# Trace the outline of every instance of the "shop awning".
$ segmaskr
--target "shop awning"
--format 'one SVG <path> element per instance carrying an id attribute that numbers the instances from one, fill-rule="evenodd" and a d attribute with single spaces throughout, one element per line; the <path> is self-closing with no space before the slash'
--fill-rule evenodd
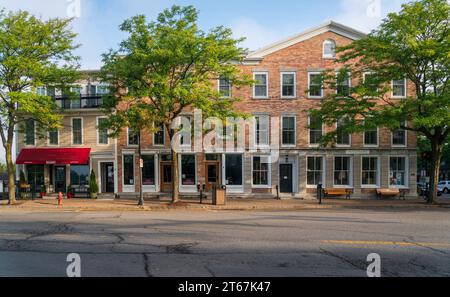
<path id="1" fill-rule="evenodd" d="M 90 148 L 47 148 L 43 149 L 36 148 L 32 149 L 22 149 L 17 159 L 16 164 L 39 165 L 89 165 L 89 158 L 91 150 Z"/>

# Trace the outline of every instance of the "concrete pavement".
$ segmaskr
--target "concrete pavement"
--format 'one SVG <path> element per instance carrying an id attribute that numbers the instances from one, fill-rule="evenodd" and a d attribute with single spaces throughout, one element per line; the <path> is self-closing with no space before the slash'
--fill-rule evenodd
<path id="1" fill-rule="evenodd" d="M 67 265 L 66 258 L 69 253 L 79 253 L 81 257 L 81 276 L 227 276 L 231 277 L 268 276 L 366 276 L 368 254 L 377 253 L 381 256 L 382 276 L 450 276 L 450 210 L 443 208 L 431 208 L 416 210 L 408 208 L 396 209 L 379 208 L 370 210 L 358 209 L 279 211 L 251 211 L 241 212 L 222 210 L 191 211 L 113 212 L 34 211 L 12 210 L 0 213 L 0 276 L 65 276 Z"/>

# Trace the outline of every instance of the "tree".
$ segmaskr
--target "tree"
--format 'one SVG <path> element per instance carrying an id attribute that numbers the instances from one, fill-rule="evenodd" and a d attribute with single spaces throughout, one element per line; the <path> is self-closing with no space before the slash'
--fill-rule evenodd
<path id="1" fill-rule="evenodd" d="M 213 81 L 222 77 L 237 87 L 250 84 L 251 80 L 240 72 L 237 66 L 245 56 L 245 50 L 237 46 L 243 39 L 232 39 L 232 30 L 219 26 L 206 33 L 197 27 L 198 11 L 192 6 L 183 7 L 175 6 L 163 11 L 154 22 L 147 23 L 145 16 L 139 15 L 125 21 L 121 26 L 121 30 L 128 33 L 129 37 L 121 43 L 120 49 L 104 55 L 105 65 L 102 69 L 102 79 L 114 88 L 115 98 L 109 102 L 107 111 L 113 120 L 116 111 L 136 105 L 142 118 L 137 120 L 136 127 L 140 128 L 143 119 L 151 119 L 156 126 L 160 125 L 164 126 L 172 143 L 180 129 L 172 124 L 186 109 L 200 109 L 205 116 L 212 116 L 223 119 L 238 114 L 232 107 L 237 98 L 221 98 L 219 91 L 213 87 Z M 172 145 L 173 179 L 173 202 L 177 202 L 179 198 L 178 182 L 179 174 L 177 149 Z M 133 120 L 122 120 L 121 125 L 132 124 Z M 113 126 L 113 130 L 119 128 L 118 124 Z"/>
<path id="2" fill-rule="evenodd" d="M 379 127 L 387 127 L 393 131 L 401 129 L 416 132 L 430 140 L 432 153 L 431 188 L 429 202 L 434 203 L 436 199 L 440 163 L 445 142 L 450 132 L 450 94 L 449 90 L 450 42 L 450 4 L 445 0 L 422 0 L 403 5 L 400 13 L 390 13 L 379 27 L 367 36 L 337 50 L 339 58 L 337 62 L 345 65 L 338 75 L 328 72 L 323 75 L 323 82 L 326 88 L 339 88 L 342 84 L 343 79 L 350 71 L 352 77 L 359 82 L 347 92 L 339 92 L 327 95 L 322 101 L 320 110 L 313 112 L 316 116 L 321 116 L 325 123 L 332 125 L 342 118 L 347 119 L 337 130 L 329 133 L 323 139 L 323 144 L 333 142 L 338 133 L 359 133 Z M 405 78 L 413 85 L 415 92 L 409 92 L 404 99 L 393 99 L 390 95 L 392 89 L 391 80 L 401 80 Z M 363 78 L 365 72 L 370 72 L 370 75 Z M 401 86 L 396 92 L 402 92 Z"/>
<path id="3" fill-rule="evenodd" d="M 89 189 L 91 197 L 92 198 L 96 200 L 99 189 L 96 176 L 94 170 L 91 170 L 91 172 L 89 182 Z"/>
<path id="4" fill-rule="evenodd" d="M 1 140 L 6 152 L 6 161 L 9 180 L 9 204 L 15 203 L 15 171 L 12 156 L 12 148 L 15 132 L 24 130 L 26 120 L 31 120 L 38 124 L 37 130 L 46 131 L 60 126 L 61 116 L 57 114 L 58 109 L 53 99 L 47 96 L 37 95 L 36 88 L 40 86 L 49 85 L 63 88 L 76 79 L 77 58 L 71 53 L 77 46 L 72 43 L 76 35 L 69 30 L 71 19 L 52 19 L 44 21 L 35 17 L 24 11 L 6 13 L 0 10 L 0 116 L 1 120 L 0 131 Z"/>

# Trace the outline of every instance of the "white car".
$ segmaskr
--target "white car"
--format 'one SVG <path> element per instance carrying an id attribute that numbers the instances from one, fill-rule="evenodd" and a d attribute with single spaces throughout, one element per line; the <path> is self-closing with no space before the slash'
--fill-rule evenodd
<path id="1" fill-rule="evenodd" d="M 439 191 L 446 194 L 450 193 L 450 181 L 442 181 L 438 183 L 438 191 Z"/>

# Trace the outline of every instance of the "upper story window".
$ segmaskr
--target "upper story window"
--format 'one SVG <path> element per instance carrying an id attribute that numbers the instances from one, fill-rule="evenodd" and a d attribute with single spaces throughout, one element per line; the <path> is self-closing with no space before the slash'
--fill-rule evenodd
<path id="1" fill-rule="evenodd" d="M 329 40 L 325 40 L 323 44 L 323 58 L 329 59 L 333 59 L 336 58 L 336 44 L 334 40 L 328 39 Z"/>
<path id="2" fill-rule="evenodd" d="M 310 125 L 309 132 L 309 144 L 312 145 L 316 145 L 320 144 L 320 141 L 323 135 L 323 123 L 321 118 L 320 117 L 316 117 L 310 116 L 309 119 L 309 127 Z"/>
<path id="3" fill-rule="evenodd" d="M 59 145 L 59 133 L 58 129 L 50 129 L 48 133 L 49 141 L 49 145 Z"/>
<path id="4" fill-rule="evenodd" d="M 163 125 L 161 125 L 157 127 L 157 131 L 154 134 L 154 145 L 159 146 L 161 146 L 165 144 L 165 130 Z"/>
<path id="5" fill-rule="evenodd" d="M 350 73 L 345 74 L 347 75 L 338 74 L 337 78 L 336 91 L 339 96 L 350 96 L 351 81 L 351 77 Z"/>
<path id="6" fill-rule="evenodd" d="M 371 95 L 371 93 L 376 93 L 378 90 L 378 84 L 375 73 L 367 72 L 363 74 L 363 81 L 365 86 L 367 90 L 368 95 Z"/>
<path id="7" fill-rule="evenodd" d="M 92 95 L 96 95 L 96 94 L 100 95 L 104 95 L 109 93 L 109 89 L 108 86 L 104 85 L 90 85 L 90 89 L 89 87 L 90 93 Z"/>
<path id="8" fill-rule="evenodd" d="M 77 145 L 81 145 L 83 142 L 83 134 L 82 119 L 80 118 L 73 118 L 72 121 L 72 144 Z"/>
<path id="9" fill-rule="evenodd" d="M 294 72 L 282 72 L 281 75 L 281 97 L 284 98 L 296 98 L 296 73 Z"/>
<path id="10" fill-rule="evenodd" d="M 253 89 L 253 97 L 257 99 L 268 99 L 268 73 L 266 72 L 256 72 L 254 73 L 254 77 L 255 83 Z"/>
<path id="11" fill-rule="evenodd" d="M 230 98 L 231 96 L 231 84 L 229 80 L 227 78 L 221 77 L 219 80 L 219 92 L 221 97 L 224 98 Z"/>
<path id="12" fill-rule="evenodd" d="M 322 98 L 323 96 L 322 73 L 318 72 L 312 72 L 308 74 L 309 78 L 309 92 L 308 97 L 311 98 Z"/>
<path id="13" fill-rule="evenodd" d="M 132 128 L 128 128 L 128 145 L 131 146 L 139 145 L 139 137 L 138 133 L 133 130 Z"/>
<path id="14" fill-rule="evenodd" d="M 255 137 L 256 145 L 261 146 L 268 146 L 269 144 L 269 133 L 270 117 L 267 115 L 257 115 L 259 116 L 255 116 Z"/>
<path id="15" fill-rule="evenodd" d="M 35 129 L 35 121 L 32 119 L 30 119 L 25 122 L 25 144 L 30 146 L 34 146 L 36 144 Z"/>
<path id="16" fill-rule="evenodd" d="M 379 140 L 378 133 L 378 129 L 375 129 L 371 130 L 365 131 L 364 136 L 364 146 L 378 146 L 378 138 Z"/>
<path id="17" fill-rule="evenodd" d="M 351 136 L 350 134 L 343 131 L 339 131 L 337 134 L 336 140 L 336 144 L 339 146 L 350 146 L 351 144 Z M 337 122 L 336 126 L 338 130 L 345 124 L 345 119 L 342 119 Z"/>
<path id="18" fill-rule="evenodd" d="M 46 91 L 45 87 L 38 87 L 37 90 L 37 94 L 40 96 L 44 96 L 46 95 Z"/>
<path id="19" fill-rule="evenodd" d="M 192 136 L 193 128 L 193 117 L 191 116 L 182 116 L 181 119 L 181 135 L 180 144 L 183 146 L 191 146 L 192 142 L 192 140 L 193 134 Z"/>
<path id="20" fill-rule="evenodd" d="M 296 142 L 296 120 L 295 116 L 283 116 L 282 119 L 282 145 L 285 146 L 295 146 Z"/>
<path id="21" fill-rule="evenodd" d="M 107 145 L 109 144 L 108 131 L 107 129 L 103 129 L 99 127 L 98 130 L 98 143 L 103 145 Z M 104 123 L 107 119 L 105 118 L 98 118 L 98 126 L 99 126 Z"/>
<path id="22" fill-rule="evenodd" d="M 392 83 L 392 96 L 396 98 L 405 98 L 406 96 L 406 79 L 402 79 L 398 80 L 393 80 Z"/>
<path id="23" fill-rule="evenodd" d="M 398 130 L 392 132 L 392 145 L 395 146 L 406 146 L 407 139 L 406 138 L 406 130 L 402 129 L 398 129 Z M 406 125 L 405 121 L 402 125 Z"/>

